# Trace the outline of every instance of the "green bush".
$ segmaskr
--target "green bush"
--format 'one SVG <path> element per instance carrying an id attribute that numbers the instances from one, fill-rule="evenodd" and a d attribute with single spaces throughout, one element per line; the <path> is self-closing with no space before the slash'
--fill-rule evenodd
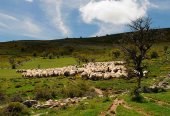
<path id="1" fill-rule="evenodd" d="M 12 69 L 16 69 L 16 64 L 12 64 L 11 67 Z"/>
<path id="2" fill-rule="evenodd" d="M 0 88 L 0 104 L 4 103 L 6 99 L 6 96 L 4 91 Z"/>
<path id="3" fill-rule="evenodd" d="M 48 58 L 51 59 L 55 58 L 54 57 L 54 56 L 51 52 L 49 55 L 48 53 Z"/>
<path id="4" fill-rule="evenodd" d="M 82 97 L 88 90 L 88 85 L 84 83 L 80 82 L 82 83 L 70 83 L 61 90 L 61 92 L 64 96 L 65 97 L 72 97 L 70 98 L 77 97 Z"/>
<path id="5" fill-rule="evenodd" d="M 13 102 L 23 102 L 23 99 L 20 94 L 15 94 L 11 97 L 10 101 Z"/>
<path id="6" fill-rule="evenodd" d="M 86 110 L 88 108 L 86 104 L 81 102 L 76 108 L 76 110 Z"/>
<path id="7" fill-rule="evenodd" d="M 143 96 L 141 94 L 142 91 L 139 87 L 138 89 L 137 88 L 133 90 L 132 89 L 131 96 L 131 100 L 136 102 L 143 103 L 145 100 Z"/>
<path id="8" fill-rule="evenodd" d="M 33 57 L 37 57 L 37 53 L 35 51 L 33 54 Z"/>
<path id="9" fill-rule="evenodd" d="M 28 116 L 29 114 L 29 112 L 27 108 L 25 108 L 27 107 L 22 104 L 18 102 L 12 102 L 8 104 L 8 107 L 7 105 L 4 109 L 3 107 L 2 114 L 5 116 Z"/>
<path id="10" fill-rule="evenodd" d="M 151 58 L 158 58 L 159 57 L 157 52 L 153 51 L 151 54 Z"/>
<path id="11" fill-rule="evenodd" d="M 48 100 L 54 98 L 55 98 L 56 94 L 56 93 L 53 89 L 46 87 L 44 88 L 36 88 L 35 91 L 35 99 L 38 100 Z"/>
<path id="12" fill-rule="evenodd" d="M 112 51 L 112 53 L 115 58 L 119 58 L 121 54 L 119 50 L 114 50 L 116 51 Z"/>

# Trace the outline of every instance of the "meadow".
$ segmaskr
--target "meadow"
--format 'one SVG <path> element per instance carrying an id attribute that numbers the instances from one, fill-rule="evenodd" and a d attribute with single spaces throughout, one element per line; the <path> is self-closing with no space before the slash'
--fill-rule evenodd
<path id="1" fill-rule="evenodd" d="M 62 67 L 72 65 L 81 65 L 87 62 L 94 61 L 109 61 L 122 60 L 124 56 L 123 52 L 119 51 L 121 56 L 116 57 L 113 53 L 118 50 L 113 43 L 116 39 L 113 42 L 112 37 L 108 38 L 105 40 L 101 38 L 82 39 L 71 39 L 48 41 L 21 41 L 1 43 L 0 46 L 0 96 L 0 108 L 3 109 L 4 107 L 12 102 L 19 102 L 21 103 L 26 100 L 34 99 L 43 102 L 49 99 L 53 99 L 56 100 L 66 98 L 81 97 L 89 95 L 94 96 L 91 98 L 86 100 L 72 106 L 60 108 L 45 109 L 41 109 L 27 108 L 29 115 L 42 115 L 57 116 L 55 115 L 64 116 L 95 116 L 99 115 L 103 112 L 106 112 L 110 107 L 115 99 L 123 99 L 126 104 L 119 105 L 116 110 L 116 116 L 138 116 L 145 115 L 164 116 L 168 116 L 170 112 L 170 99 L 169 101 L 170 92 L 169 90 L 159 93 L 141 93 L 145 97 L 145 101 L 141 103 L 133 102 L 130 95 L 131 91 L 135 88 L 136 84 L 136 79 L 134 78 L 131 79 L 117 78 L 110 80 L 102 80 L 98 81 L 86 80 L 82 80 L 79 75 L 71 77 L 63 77 L 65 76 L 42 78 L 23 78 L 20 74 L 16 73 L 16 69 L 28 69 L 43 68 L 41 69 Z M 169 46 L 170 44 L 169 42 L 161 42 L 161 43 L 154 45 L 147 55 L 148 58 L 144 61 L 147 65 L 147 70 L 149 70 L 148 78 L 144 78 L 142 81 L 142 86 L 150 86 L 156 82 L 158 82 L 168 75 L 170 70 L 170 54 L 165 55 L 163 50 L 165 46 Z M 94 87 L 102 91 L 104 95 L 103 97 L 99 97 L 94 91 Z M 156 57 L 151 57 L 151 54 L 154 52 L 158 53 Z M 12 69 L 11 65 L 15 63 L 16 66 Z M 119 34 L 114 37 L 118 39 Z M 170 53 L 170 47 L 167 52 Z M 110 95 L 114 95 L 113 97 L 109 97 Z M 112 112 L 112 116 L 115 112 Z M 8 62 L 12 60 L 13 62 Z"/>

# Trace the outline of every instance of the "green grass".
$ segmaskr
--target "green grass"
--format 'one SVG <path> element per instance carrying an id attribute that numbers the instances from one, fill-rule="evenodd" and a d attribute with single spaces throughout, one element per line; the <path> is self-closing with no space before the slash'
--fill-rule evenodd
<path id="1" fill-rule="evenodd" d="M 119 90 L 132 90 L 136 85 L 136 78 L 130 80 L 118 79 L 97 81 L 93 81 L 87 80 L 85 81 L 78 77 L 74 80 L 67 78 L 61 77 L 41 78 L 26 79 L 21 77 L 21 75 L 16 73 L 16 70 L 8 69 L 0 69 L 0 79 L 1 89 L 5 90 L 5 94 L 9 97 L 16 94 L 22 94 L 23 99 L 33 99 L 34 97 L 35 88 L 39 88 L 43 89 L 45 87 L 51 87 L 57 92 L 56 99 L 64 98 L 60 90 L 65 86 L 67 86 L 71 83 L 84 83 L 89 85 L 89 88 L 94 86 L 103 90 L 112 89 L 112 91 Z M 44 59 L 39 57 L 35 58 L 32 58 L 32 53 L 37 50 L 38 42 L 34 45 L 30 42 L 29 44 L 35 48 L 29 47 L 23 42 L 15 48 L 14 45 L 16 43 L 11 43 L 11 45 L 1 45 L 3 49 L 0 49 L 0 53 L 6 55 L 0 58 L 0 67 L 5 68 L 11 68 L 8 62 L 8 58 L 13 55 L 16 54 L 22 55 L 17 57 L 19 60 L 26 59 L 27 57 L 31 58 L 31 61 L 24 62 L 24 64 L 16 68 L 20 69 L 28 69 L 37 68 L 39 64 L 41 68 L 51 68 L 60 67 L 77 64 L 76 60 L 72 57 L 66 57 L 62 58 L 62 57 L 54 59 Z M 81 106 L 81 104 L 70 107 L 66 109 L 55 109 L 37 110 L 29 109 L 37 113 L 41 113 L 48 112 L 50 116 L 56 115 L 63 116 L 97 116 L 100 112 L 108 110 L 106 109 L 111 105 L 111 101 L 105 102 L 104 101 L 105 98 L 93 98 L 95 99 L 90 99 L 84 102 L 89 103 L 85 106 Z M 146 64 L 148 64 L 148 68 L 147 70 L 151 71 L 148 79 L 142 79 L 142 86 L 149 86 L 158 81 L 161 76 L 165 76 L 169 73 L 170 69 L 170 62 L 164 62 L 163 46 L 170 44 L 168 43 L 164 43 L 153 46 L 152 51 L 158 52 L 160 58 L 146 60 Z M 135 110 L 137 109 L 141 109 L 145 112 L 157 116 L 168 116 L 170 113 L 170 108 L 166 106 L 162 106 L 156 103 L 152 102 L 138 103 L 130 101 L 130 97 L 126 95 L 125 100 L 135 109 L 133 110 L 128 110 L 120 105 L 117 110 L 118 116 L 141 116 Z M 105 61 L 112 60 L 108 54 L 112 49 L 111 45 L 103 45 L 103 43 L 98 45 L 96 44 L 84 44 L 82 47 L 81 44 L 77 47 L 75 51 L 79 53 L 83 53 L 89 55 L 95 56 L 96 61 Z M 162 93 L 154 94 L 143 94 L 146 96 L 169 103 L 170 103 L 170 91 Z M 22 52 L 20 51 L 22 47 L 26 47 L 28 51 Z M 52 42 L 47 43 L 43 43 L 46 47 L 52 44 Z M 50 48 L 51 52 L 55 51 L 54 48 Z M 38 54 L 38 50 L 36 54 L 40 55 L 42 51 Z M 169 61 L 170 59 L 170 53 L 169 55 Z M 55 43 L 53 47 L 57 45 L 55 45 Z M 23 58 L 21 57 L 23 54 Z"/>
<path id="2" fill-rule="evenodd" d="M 170 104 L 170 91 L 166 91 L 168 92 L 155 93 L 149 94 L 143 94 L 147 97 L 153 98 L 153 99 L 162 101 Z"/>
<path id="3" fill-rule="evenodd" d="M 7 78 L 5 79 L 13 78 L 17 78 L 21 77 L 21 75 L 16 73 L 16 70 L 14 69 L 0 69 L 0 78 Z"/>
<path id="4" fill-rule="evenodd" d="M 125 99 L 128 104 L 129 105 L 133 107 L 135 109 L 140 109 L 144 112 L 155 116 L 168 116 L 170 113 L 170 108 L 165 106 L 160 105 L 156 103 L 149 101 L 148 101 L 141 103 L 131 101 L 129 97 L 125 96 L 127 97 Z"/>
<path id="5" fill-rule="evenodd" d="M 46 112 L 50 113 L 47 115 L 54 116 L 58 115 L 61 116 L 96 116 L 100 114 L 101 112 L 106 111 L 109 106 L 110 106 L 112 102 L 111 100 L 109 101 L 105 101 L 106 98 L 93 98 L 95 99 L 91 99 L 84 101 L 83 102 L 73 106 L 65 109 L 55 110 L 56 109 L 50 110 L 37 110 L 34 112 Z"/>
<path id="6" fill-rule="evenodd" d="M 94 81 L 90 81 L 94 86 L 103 90 L 109 89 L 118 90 L 129 90 L 135 87 L 136 83 L 136 80 L 134 79 L 129 80 L 121 79 L 111 79 L 113 80 L 108 80 Z"/>
<path id="7" fill-rule="evenodd" d="M 142 115 L 138 113 L 133 109 L 130 110 L 125 108 L 122 106 L 118 106 L 116 112 L 116 116 L 142 116 Z"/>
<path id="8" fill-rule="evenodd" d="M 20 66 L 17 68 L 24 69 L 30 69 L 37 68 L 39 64 L 40 66 L 40 68 L 49 68 L 62 67 L 70 65 L 74 65 L 77 64 L 76 60 L 74 58 L 70 57 L 66 57 L 62 58 L 52 59 L 48 59 L 38 58 L 32 59 L 32 61 L 27 62 L 22 65 L 24 66 Z"/>

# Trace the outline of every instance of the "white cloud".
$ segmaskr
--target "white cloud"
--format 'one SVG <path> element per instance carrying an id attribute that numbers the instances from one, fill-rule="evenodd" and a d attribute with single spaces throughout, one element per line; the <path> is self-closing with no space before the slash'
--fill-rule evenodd
<path id="1" fill-rule="evenodd" d="M 18 21 L 18 19 L 13 16 L 8 15 L 3 13 L 0 13 L 0 19 L 9 20 Z"/>
<path id="2" fill-rule="evenodd" d="M 100 23 L 98 24 L 99 28 L 98 32 L 92 35 L 93 36 L 99 36 L 108 34 L 119 33 L 123 32 L 125 27 L 124 25 L 113 25 L 106 23 L 108 24 L 102 23 Z"/>
<path id="3" fill-rule="evenodd" d="M 1 31 L 5 32 L 9 34 L 14 34 L 19 36 L 23 35 L 24 36 L 32 37 L 41 39 L 46 38 L 47 38 L 47 37 L 46 33 L 44 33 L 45 31 L 46 30 L 35 21 L 26 16 L 20 16 L 20 18 L 17 18 L 13 16 L 11 16 L 8 14 L 0 13 L 0 28 L 1 26 L 0 31 Z"/>
<path id="4" fill-rule="evenodd" d="M 135 0 L 104 0 L 100 1 L 92 1 L 90 2 L 86 5 L 80 8 L 80 12 L 82 13 L 82 17 L 85 22 L 87 23 L 91 23 L 96 20 L 101 21 L 106 23 L 117 24 L 125 24 L 130 23 L 131 20 L 135 20 L 138 18 L 145 16 L 146 14 L 148 2 L 147 0 L 142 0 L 144 1 L 140 3 Z"/>
<path id="5" fill-rule="evenodd" d="M 133 20 L 135 20 L 139 18 L 147 15 L 147 11 L 148 7 L 150 4 L 148 0 L 101 0 L 95 1 L 97 0 L 91 0 L 89 3 L 81 7 L 80 8 L 79 10 L 81 13 L 82 18 L 84 22 L 89 24 L 93 23 L 97 24 L 100 28 L 98 32 L 95 34 L 99 34 L 101 35 L 111 33 L 115 33 L 123 31 L 123 26 L 129 23 Z"/>
<path id="6" fill-rule="evenodd" d="M 62 18 L 62 11 L 61 13 L 62 7 L 62 5 L 63 1 L 61 0 L 40 0 L 42 4 L 42 7 L 45 12 L 47 16 L 46 17 L 51 23 L 51 25 L 55 26 L 56 29 L 60 31 L 60 33 L 64 34 L 62 35 L 66 35 L 70 34 L 70 30 L 69 29 L 65 23 L 65 20 L 63 16 Z"/>
<path id="7" fill-rule="evenodd" d="M 87 5 L 85 4 L 89 3 L 90 0 L 61 0 L 63 1 L 63 5 L 67 7 L 68 8 L 69 7 L 71 9 L 78 9 L 82 6 Z"/>
<path id="8" fill-rule="evenodd" d="M 169 7 L 170 1 L 170 0 L 152 0 L 152 4 L 153 8 L 155 8 L 159 10 L 170 10 L 170 5 Z"/>
<path id="9" fill-rule="evenodd" d="M 0 22 L 0 28 L 7 28 L 9 27 L 5 24 Z"/>
<path id="10" fill-rule="evenodd" d="M 26 0 L 24 1 L 32 3 L 34 0 Z"/>

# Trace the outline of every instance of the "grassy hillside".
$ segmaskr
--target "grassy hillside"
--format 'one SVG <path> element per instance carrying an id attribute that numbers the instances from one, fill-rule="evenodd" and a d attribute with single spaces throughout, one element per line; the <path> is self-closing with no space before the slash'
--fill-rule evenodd
<path id="1" fill-rule="evenodd" d="M 30 40 L 16 41 L 6 42 L 0 43 L 0 109 L 0 116 L 3 108 L 4 108 L 12 102 L 21 102 L 30 99 L 35 99 L 40 101 L 38 102 L 44 102 L 49 99 L 57 100 L 70 97 L 80 97 L 89 95 L 94 96 L 91 98 L 74 105 L 67 107 L 47 109 L 41 109 L 27 108 L 27 109 L 31 115 L 47 115 L 51 116 L 55 115 L 66 116 L 96 116 L 106 112 L 111 106 L 116 98 L 125 100 L 125 103 L 118 106 L 116 110 L 116 114 L 119 116 L 135 116 L 148 115 L 167 116 L 170 112 L 170 103 L 169 99 L 170 93 L 169 89 L 165 92 L 157 93 L 145 93 L 141 94 L 145 97 L 145 101 L 142 103 L 138 103 L 131 101 L 130 93 L 136 85 L 136 78 L 128 79 L 121 78 L 117 78 L 110 80 L 90 81 L 92 80 L 82 80 L 79 75 L 71 77 L 64 77 L 64 76 L 44 78 L 23 78 L 20 74 L 16 73 L 16 69 L 48 68 L 61 67 L 72 65 L 79 65 L 92 61 L 107 61 L 122 60 L 124 56 L 123 52 L 118 49 L 116 45 L 118 40 L 122 39 L 123 34 L 118 34 L 114 35 L 109 35 L 100 37 L 86 38 L 69 38 L 58 40 L 50 40 L 40 41 L 36 40 L 34 41 Z M 146 86 L 148 87 L 161 80 L 168 75 L 170 70 L 170 48 L 168 48 L 168 53 L 166 58 L 166 56 L 163 50 L 165 45 L 170 47 L 170 29 L 161 29 L 165 34 L 165 39 L 154 45 L 151 49 L 147 55 L 147 59 L 144 61 L 146 65 L 147 63 L 147 68 L 150 72 L 148 76 L 150 78 L 144 78 L 142 81 L 142 87 Z M 95 92 L 94 88 L 96 88 L 103 92 L 104 97 L 99 97 Z M 120 56 L 116 57 L 114 52 L 119 52 Z M 156 57 L 151 56 L 153 52 L 157 53 Z M 121 94 L 125 91 L 129 93 Z M 115 112 L 112 111 L 113 115 Z M 12 65 L 15 64 L 15 67 Z M 169 60 L 165 60 L 168 58 Z"/>

